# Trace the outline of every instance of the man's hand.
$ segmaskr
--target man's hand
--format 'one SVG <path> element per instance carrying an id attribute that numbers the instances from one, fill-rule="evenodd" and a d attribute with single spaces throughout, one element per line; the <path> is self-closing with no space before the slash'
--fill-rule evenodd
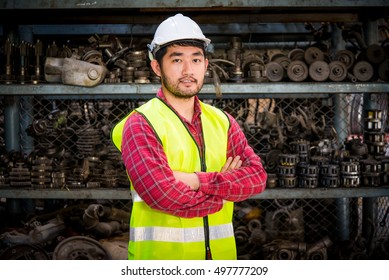
<path id="1" fill-rule="evenodd" d="M 176 180 L 181 181 L 188 185 L 189 185 L 192 190 L 198 190 L 199 186 L 199 180 L 196 174 L 194 173 L 189 173 L 178 171 L 173 171 L 174 176 Z"/>
<path id="2" fill-rule="evenodd" d="M 196 174 L 194 173 L 189 173 L 178 171 L 173 171 L 174 176 L 176 180 L 181 181 L 188 185 L 189 185 L 192 190 L 198 190 L 200 183 Z M 229 157 L 226 162 L 222 168 L 220 172 L 224 172 L 233 170 L 241 167 L 242 163 L 242 161 L 239 156 L 237 156 L 233 158 Z"/>
<path id="3" fill-rule="evenodd" d="M 240 156 L 237 156 L 233 158 L 231 157 L 229 157 L 224 165 L 221 170 L 221 172 L 230 171 L 234 169 L 240 168 L 242 164 L 242 160 L 240 160 Z"/>

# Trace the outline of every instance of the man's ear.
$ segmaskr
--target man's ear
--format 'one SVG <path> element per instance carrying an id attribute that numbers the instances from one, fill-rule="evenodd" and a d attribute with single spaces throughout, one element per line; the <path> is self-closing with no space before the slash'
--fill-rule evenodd
<path id="1" fill-rule="evenodd" d="M 159 63 L 158 64 L 157 59 L 156 61 L 155 59 L 151 61 L 150 64 L 152 68 L 152 69 L 157 76 L 160 77 L 161 75 L 161 71 Z"/>

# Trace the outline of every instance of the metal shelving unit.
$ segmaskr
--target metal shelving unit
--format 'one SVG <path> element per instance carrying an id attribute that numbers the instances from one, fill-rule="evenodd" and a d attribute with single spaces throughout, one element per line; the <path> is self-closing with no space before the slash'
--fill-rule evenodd
<path id="1" fill-rule="evenodd" d="M 315 0 L 297 2 L 288 0 L 234 1 L 208 1 L 204 0 L 196 1 L 135 1 L 129 0 L 119 1 L 68 1 L 64 2 L 52 1 L 8 1 L 2 0 L 0 14 L 4 15 L 0 21 L 3 34 L 10 24 L 18 24 L 17 29 L 21 36 L 29 38 L 33 35 L 68 34 L 90 34 L 94 32 L 111 32 L 136 35 L 143 34 L 151 35 L 159 22 L 169 13 L 178 12 L 194 13 L 193 17 L 200 22 L 207 34 L 234 34 L 242 32 L 265 33 L 277 32 L 282 33 L 301 32 L 304 28 L 303 22 L 313 19 L 317 21 L 330 20 L 342 20 L 349 22 L 359 20 L 362 14 L 368 18 L 372 16 L 378 17 L 389 10 L 389 2 L 384 0 L 357 0 L 353 1 L 343 0 L 332 2 Z M 329 83 L 306 83 L 274 82 L 272 83 L 240 83 L 222 84 L 221 89 L 224 98 L 234 99 L 243 98 L 325 98 L 333 94 L 364 93 L 389 93 L 389 83 Z M 20 84 L 0 85 L 0 95 L 11 104 L 19 97 L 36 96 L 50 98 L 126 98 L 130 99 L 149 98 L 154 95 L 160 85 L 154 84 L 102 84 L 92 88 L 55 84 Z M 259 197 L 263 198 L 318 197 L 389 196 L 389 188 L 376 188 L 344 189 L 296 189 L 289 191 L 270 189 Z M 14 198 L 75 198 L 83 197 L 87 198 L 106 197 L 121 199 L 126 190 L 105 190 L 101 189 L 64 191 L 60 190 L 40 190 L 0 189 L 0 196 Z M 28 13 L 32 10 L 47 17 L 42 21 L 38 16 L 27 21 L 13 15 Z M 215 98 L 213 85 L 206 83 L 199 96 L 206 98 Z M 226 21 L 222 13 L 229 13 L 235 22 Z M 207 14 L 212 12 L 217 11 L 211 19 Z M 116 22 L 107 22 L 107 17 Z M 148 17 L 141 16 L 137 13 L 142 13 Z M 95 15 L 96 10 L 99 16 L 88 16 Z M 71 16 L 77 12 L 77 17 Z M 255 11 L 261 11 L 260 15 Z"/>
<path id="2" fill-rule="evenodd" d="M 346 82 L 342 83 L 327 82 L 323 83 L 313 82 L 300 83 L 280 82 L 271 82 L 267 83 L 236 83 L 222 84 L 221 87 L 222 94 L 229 98 L 264 97 L 285 97 L 300 97 L 307 98 L 312 97 L 311 93 L 315 93 L 314 97 L 321 97 L 315 94 L 323 94 L 324 96 L 330 94 L 353 93 L 384 93 L 389 92 L 389 83 L 381 83 L 377 82 L 365 83 L 350 83 Z M 7 85 L 0 85 L 0 95 L 7 96 L 32 96 L 30 95 L 41 96 L 52 95 L 56 96 L 65 95 L 85 95 L 93 97 L 95 95 L 102 95 L 112 97 L 120 95 L 129 98 L 138 98 L 142 96 L 149 97 L 154 96 L 159 87 L 159 84 L 128 84 L 124 83 L 118 84 L 101 84 L 95 87 L 83 87 L 59 84 L 42 84 L 37 85 L 31 84 L 19 85 L 15 84 Z M 214 86 L 210 84 L 205 84 L 200 94 L 207 95 L 214 95 Z"/>
<path id="3" fill-rule="evenodd" d="M 287 190 L 279 188 L 268 188 L 262 193 L 251 198 L 254 199 L 315 199 L 338 198 L 351 198 L 360 197 L 371 198 L 385 196 L 389 196 L 389 186 L 382 186 L 378 188 L 369 187 L 347 188 L 317 188 L 311 189 L 299 188 L 295 188 L 292 190 Z M 131 198 L 131 192 L 126 189 L 52 189 L 25 189 L 14 188 L 10 189 L 0 189 L 0 197 L 13 198 L 47 199 L 100 199 L 127 200 Z"/>

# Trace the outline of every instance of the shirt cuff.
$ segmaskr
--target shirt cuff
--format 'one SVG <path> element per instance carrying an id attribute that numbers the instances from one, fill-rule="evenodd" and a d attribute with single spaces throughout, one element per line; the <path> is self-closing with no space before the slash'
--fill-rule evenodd
<path id="1" fill-rule="evenodd" d="M 209 191 L 211 191 L 211 184 L 208 182 L 211 182 L 211 177 L 213 173 L 211 172 L 196 172 L 197 177 L 198 175 L 199 182 L 199 186 L 198 190 L 200 190 L 204 193 L 209 194 L 213 194 Z"/>

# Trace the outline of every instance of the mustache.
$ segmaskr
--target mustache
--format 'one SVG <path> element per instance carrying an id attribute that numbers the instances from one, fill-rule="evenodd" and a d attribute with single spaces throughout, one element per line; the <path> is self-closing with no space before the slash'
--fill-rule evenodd
<path id="1" fill-rule="evenodd" d="M 193 82 L 197 82 L 198 80 L 190 76 L 186 76 L 179 79 L 180 82 L 189 80 L 189 81 Z"/>

